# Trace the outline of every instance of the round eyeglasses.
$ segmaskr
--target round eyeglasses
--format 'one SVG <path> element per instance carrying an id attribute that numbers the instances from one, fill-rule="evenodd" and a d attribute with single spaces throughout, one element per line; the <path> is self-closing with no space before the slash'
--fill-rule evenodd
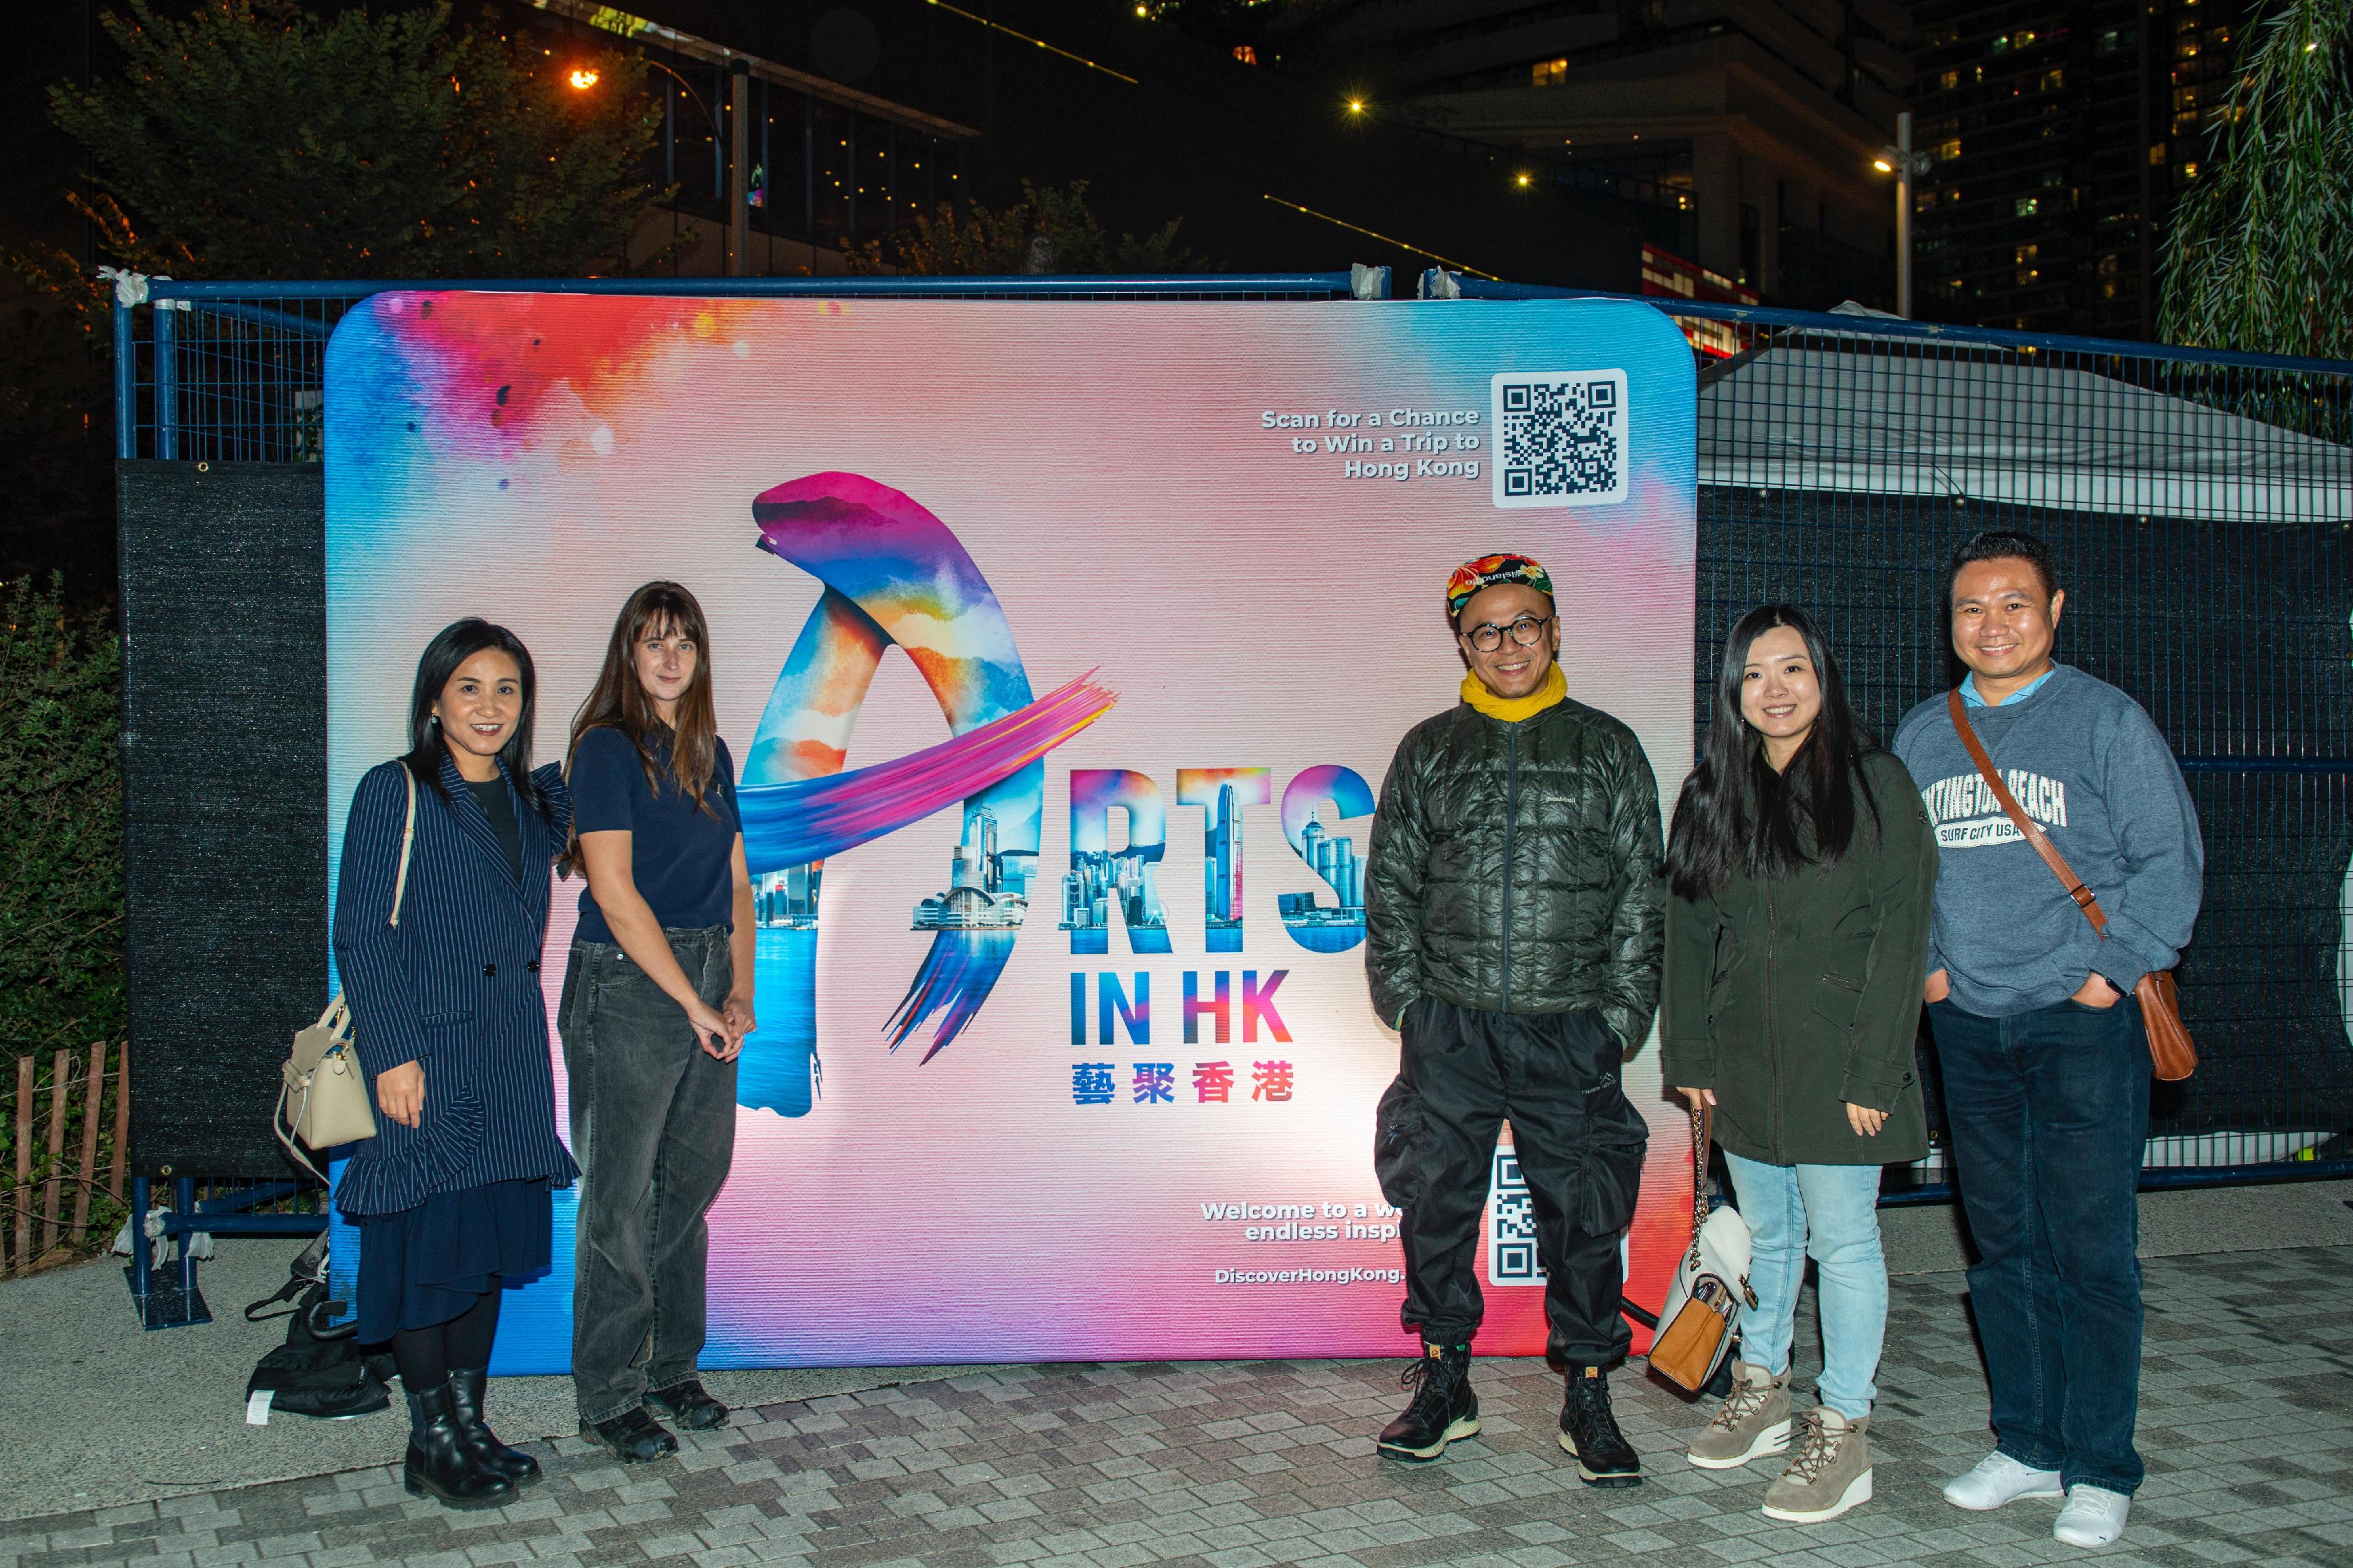
<path id="1" fill-rule="evenodd" d="M 1557 618 L 1522 616 L 1505 626 L 1489 623 L 1482 624 L 1463 634 L 1473 648 L 1482 652 L 1492 652 L 1501 647 L 1507 634 L 1514 644 L 1522 647 L 1533 647 L 1540 641 L 1546 628 Z"/>

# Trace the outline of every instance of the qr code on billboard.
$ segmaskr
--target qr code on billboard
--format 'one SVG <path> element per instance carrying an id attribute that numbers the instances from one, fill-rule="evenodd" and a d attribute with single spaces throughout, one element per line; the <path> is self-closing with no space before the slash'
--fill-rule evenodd
<path id="1" fill-rule="evenodd" d="M 1513 1150 L 1499 1147 L 1494 1154 L 1488 1219 L 1489 1283 L 1498 1286 L 1542 1286 L 1546 1278 L 1538 1259 L 1535 1217 L 1529 1189 Z"/>
<path id="2" fill-rule="evenodd" d="M 1623 371 L 1502 374 L 1493 379 L 1494 435 L 1493 503 L 1500 508 L 1560 507 L 1613 502 L 1625 499 L 1628 439 L 1627 378 Z"/>

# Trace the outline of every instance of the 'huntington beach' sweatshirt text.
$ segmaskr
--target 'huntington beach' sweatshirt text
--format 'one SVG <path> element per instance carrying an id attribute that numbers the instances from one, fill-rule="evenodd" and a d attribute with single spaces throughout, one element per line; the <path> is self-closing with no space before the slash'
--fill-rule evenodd
<path id="1" fill-rule="evenodd" d="M 2127 994 L 2145 973 L 2173 968 L 2193 929 L 2202 893 L 2203 850 L 2194 806 L 2170 749 L 2146 711 L 2126 692 L 2063 663 L 2034 690 L 1995 707 L 1969 707 L 1968 718 L 2011 794 L 2097 898 L 2109 923 L 2105 942 L 2003 811 L 1964 749 L 1941 695 L 1915 708 L 1899 723 L 1893 746 L 1920 787 L 1941 852 L 1927 971 L 1947 970 L 1954 1004 L 1982 1017 L 2013 1016 L 2064 1001 L 2095 972 Z"/>

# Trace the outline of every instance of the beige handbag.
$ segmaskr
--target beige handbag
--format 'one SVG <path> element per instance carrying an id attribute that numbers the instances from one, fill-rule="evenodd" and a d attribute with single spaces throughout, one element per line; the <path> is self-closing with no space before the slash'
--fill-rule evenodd
<path id="1" fill-rule="evenodd" d="M 282 1087 L 274 1119 L 274 1131 L 290 1155 L 322 1181 L 328 1179 L 298 1147 L 295 1141 L 319 1151 L 377 1135 L 365 1080 L 351 1045 L 351 1008 L 340 991 L 315 1024 L 298 1032 L 281 1070 Z M 389 924 L 398 927 L 416 828 L 417 788 L 414 775 L 403 765 L 407 801 L 400 864 Z"/>

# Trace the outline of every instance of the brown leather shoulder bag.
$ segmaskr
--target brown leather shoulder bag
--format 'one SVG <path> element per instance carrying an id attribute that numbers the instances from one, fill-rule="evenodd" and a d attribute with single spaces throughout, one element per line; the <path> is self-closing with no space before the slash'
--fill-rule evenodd
<path id="1" fill-rule="evenodd" d="M 2107 919 L 2094 894 L 2074 873 L 2040 826 L 2026 815 L 1994 767 L 1990 758 L 1966 717 L 1964 700 L 1957 687 L 1948 693 L 1948 713 L 1957 734 L 1980 775 L 2013 825 L 2055 874 L 2070 898 L 2084 914 L 2101 941 L 2105 942 Z M 2189 1078 L 2197 1067 L 2196 1049 L 2180 1016 L 2176 981 L 2170 971 L 2146 973 L 2137 984 L 2135 993 L 2151 1054 L 2154 1076 L 2160 1080 L 2177 1081 Z"/>

